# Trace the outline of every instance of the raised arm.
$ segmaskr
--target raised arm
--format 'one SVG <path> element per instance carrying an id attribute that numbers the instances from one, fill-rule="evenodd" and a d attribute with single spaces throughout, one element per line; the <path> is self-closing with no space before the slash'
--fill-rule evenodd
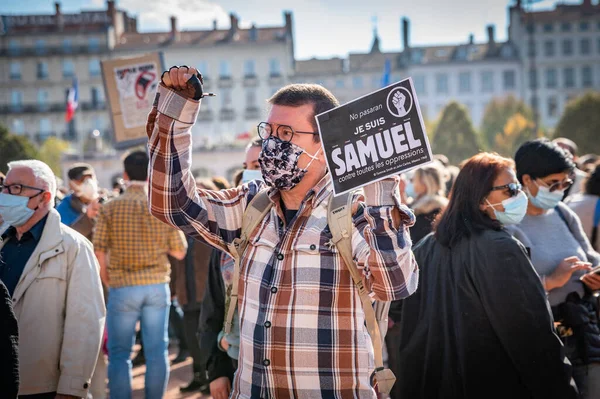
<path id="1" fill-rule="evenodd" d="M 260 187 L 253 183 L 228 190 L 214 191 L 198 189 L 191 171 L 192 138 L 191 130 L 196 120 L 202 99 L 194 100 L 194 85 L 168 77 L 190 79 L 188 73 L 197 74 L 194 68 L 172 68 L 158 88 L 154 104 L 147 121 L 148 146 L 150 161 L 149 202 L 150 212 L 160 220 L 181 230 L 186 234 L 228 252 L 227 244 L 231 243 L 240 233 L 242 217 L 247 203 L 254 195 Z"/>
<path id="2" fill-rule="evenodd" d="M 364 189 L 364 201 L 354 216 L 354 224 L 356 229 L 353 235 L 353 250 L 358 266 L 363 269 L 363 278 L 365 286 L 372 291 L 376 300 L 390 301 L 404 298 L 415 292 L 418 282 L 418 268 L 413 254 L 411 250 L 412 246 L 408 228 L 414 224 L 414 214 L 405 206 L 401 205 L 400 196 L 398 189 L 398 181 L 394 179 L 387 179 L 367 185 Z"/>

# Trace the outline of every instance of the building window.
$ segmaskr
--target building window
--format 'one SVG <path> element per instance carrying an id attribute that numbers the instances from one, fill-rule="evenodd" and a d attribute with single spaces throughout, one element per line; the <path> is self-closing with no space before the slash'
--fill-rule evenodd
<path id="1" fill-rule="evenodd" d="M 71 53 L 72 51 L 72 43 L 71 39 L 64 39 L 62 44 L 62 48 L 64 53 Z"/>
<path id="2" fill-rule="evenodd" d="M 562 49 L 563 55 L 572 55 L 573 53 L 573 45 L 572 40 L 568 39 L 564 39 L 562 43 Z"/>
<path id="3" fill-rule="evenodd" d="M 471 73 L 469 72 L 460 72 L 459 75 L 459 92 L 462 93 L 467 93 L 471 92 Z"/>
<path id="4" fill-rule="evenodd" d="M 493 71 L 484 71 L 481 73 L 481 77 L 482 91 L 487 93 L 495 91 L 494 90 L 494 76 Z"/>
<path id="5" fill-rule="evenodd" d="M 278 59 L 271 59 L 269 63 L 269 66 L 270 76 L 274 77 L 278 77 L 282 75 L 281 74 L 280 63 Z"/>
<path id="6" fill-rule="evenodd" d="M 588 66 L 584 66 L 583 68 L 582 66 L 582 83 L 583 87 L 592 87 L 593 85 L 593 71 L 592 67 Z"/>
<path id="7" fill-rule="evenodd" d="M 222 104 L 221 102 L 222 109 L 229 109 L 231 108 L 232 100 L 232 95 L 231 88 L 224 88 L 220 89 L 221 99 L 222 97 Z"/>
<path id="8" fill-rule="evenodd" d="M 249 108 L 255 108 L 256 106 L 256 91 L 253 89 L 248 89 L 246 92 L 246 107 Z"/>
<path id="9" fill-rule="evenodd" d="M 550 97 L 548 98 L 547 107 L 547 113 L 549 117 L 553 118 L 557 116 L 558 112 L 558 105 L 557 98 L 555 97 Z"/>
<path id="10" fill-rule="evenodd" d="M 44 135 L 45 136 L 50 134 L 52 130 L 51 121 L 47 118 L 42 118 L 39 123 L 40 129 L 40 135 Z"/>
<path id="11" fill-rule="evenodd" d="M 503 72 L 503 86 L 505 90 L 508 90 L 515 89 L 516 85 L 516 74 L 514 70 L 506 70 L 504 71 Z"/>
<path id="12" fill-rule="evenodd" d="M 90 59 L 89 62 L 89 73 L 90 77 L 93 77 L 100 76 L 101 72 L 100 61 L 97 59 Z"/>
<path id="13" fill-rule="evenodd" d="M 536 56 L 536 43 L 532 40 L 531 39 L 528 43 L 528 55 L 529 57 L 533 57 Z"/>
<path id="14" fill-rule="evenodd" d="M 555 42 L 552 40 L 548 40 L 544 42 L 544 55 L 547 57 L 553 57 L 555 54 Z"/>
<path id="15" fill-rule="evenodd" d="M 41 39 L 37 39 L 35 43 L 35 48 L 36 54 L 41 55 L 46 53 L 46 47 L 45 40 Z"/>
<path id="16" fill-rule="evenodd" d="M 597 51 L 600 55 L 600 38 L 598 38 L 597 41 Z"/>
<path id="17" fill-rule="evenodd" d="M 420 49 L 411 49 L 410 54 L 411 59 L 411 63 L 418 64 L 420 64 L 422 61 L 424 52 Z"/>
<path id="18" fill-rule="evenodd" d="M 44 89 L 39 89 L 38 92 L 37 96 L 38 108 L 42 111 L 47 110 L 49 105 L 48 100 L 49 94 L 48 96 L 48 91 Z"/>
<path id="19" fill-rule="evenodd" d="M 338 89 L 344 88 L 345 83 L 344 80 L 345 79 L 336 79 L 335 84 L 335 88 Z M 373 87 L 375 88 L 379 87 L 379 80 L 376 76 L 373 80 Z"/>
<path id="20" fill-rule="evenodd" d="M 88 48 L 90 52 L 98 52 L 99 50 L 100 44 L 100 40 L 97 38 L 89 38 L 88 43 Z"/>
<path id="21" fill-rule="evenodd" d="M 363 89 L 363 78 L 359 76 L 355 77 L 353 77 L 352 81 L 354 90 L 355 89 Z"/>
<path id="22" fill-rule="evenodd" d="M 547 33 L 552 32 L 554 27 L 552 23 L 547 23 L 543 25 L 543 31 Z"/>
<path id="23" fill-rule="evenodd" d="M 255 77 L 255 61 L 253 60 L 246 60 L 244 64 L 244 73 L 245 77 Z"/>
<path id="24" fill-rule="evenodd" d="M 538 103 L 539 105 L 538 97 L 536 96 L 532 96 L 530 100 L 530 105 L 534 112 L 537 112 L 539 108 Z"/>
<path id="25" fill-rule="evenodd" d="M 230 63 L 227 61 L 220 61 L 219 68 L 220 78 L 223 79 L 230 79 L 231 77 L 231 72 Z"/>
<path id="26" fill-rule="evenodd" d="M 448 78 L 447 74 L 436 74 L 436 92 L 440 94 L 447 94 L 449 91 L 448 82 Z"/>
<path id="27" fill-rule="evenodd" d="M 574 68 L 570 67 L 563 69 L 564 81 L 564 87 L 567 88 L 571 88 L 575 87 L 575 72 Z"/>
<path id="28" fill-rule="evenodd" d="M 571 24 L 567 22 L 563 22 L 561 25 L 561 31 L 566 32 L 570 32 L 571 30 Z"/>
<path id="29" fill-rule="evenodd" d="M 20 135 L 24 134 L 25 130 L 24 128 L 24 124 L 23 120 L 19 119 L 14 119 L 12 123 L 12 132 L 16 134 Z"/>
<path id="30" fill-rule="evenodd" d="M 74 65 L 72 61 L 70 60 L 63 60 L 62 66 L 63 72 L 63 77 L 66 78 L 70 78 L 74 76 Z"/>
<path id="31" fill-rule="evenodd" d="M 48 66 L 46 62 L 38 62 L 37 65 L 37 79 L 42 80 L 43 80 L 48 78 Z"/>
<path id="32" fill-rule="evenodd" d="M 530 69 L 529 72 L 529 88 L 532 89 L 536 89 L 537 87 L 537 74 L 535 69 Z"/>
<path id="33" fill-rule="evenodd" d="M 99 91 L 96 87 L 92 87 L 91 90 L 91 102 L 92 108 L 98 108 L 100 101 Z"/>
<path id="34" fill-rule="evenodd" d="M 534 33 L 535 31 L 535 25 L 532 23 L 528 23 L 526 26 L 526 31 L 529 33 Z"/>
<path id="35" fill-rule="evenodd" d="M 545 73 L 546 87 L 549 88 L 556 88 L 557 86 L 557 74 L 556 69 L 552 68 L 548 69 L 546 69 Z"/>
<path id="36" fill-rule="evenodd" d="M 413 79 L 414 87 L 417 94 L 418 95 L 422 95 L 426 94 L 426 86 L 425 77 L 422 75 L 417 75 L 413 77 Z"/>
<path id="37" fill-rule="evenodd" d="M 591 53 L 591 43 L 589 38 L 582 38 L 580 41 L 580 54 L 583 55 L 587 55 Z"/>
<path id="38" fill-rule="evenodd" d="M 589 29 L 589 23 L 586 21 L 581 21 L 579 25 L 579 30 L 582 31 L 588 31 Z"/>
<path id="39" fill-rule="evenodd" d="M 12 55 L 18 55 L 20 51 L 20 46 L 18 41 L 14 39 L 13 39 L 9 41 L 9 48 L 8 46 L 9 54 Z"/>
<path id="40" fill-rule="evenodd" d="M 21 80 L 21 64 L 18 62 L 11 62 L 10 65 L 10 80 Z"/>
<path id="41" fill-rule="evenodd" d="M 22 107 L 23 99 L 23 95 L 22 91 L 15 90 L 11 90 L 11 106 L 15 109 L 19 109 Z"/>

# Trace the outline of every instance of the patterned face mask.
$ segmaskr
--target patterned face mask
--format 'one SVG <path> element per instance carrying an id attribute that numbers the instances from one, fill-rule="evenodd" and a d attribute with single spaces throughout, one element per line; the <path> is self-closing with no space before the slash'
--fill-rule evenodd
<path id="1" fill-rule="evenodd" d="M 317 155 L 321 149 L 314 155 L 309 154 L 299 146 L 290 142 L 285 142 L 275 136 L 272 136 L 262 142 L 262 151 L 258 160 L 260 165 L 263 178 L 266 184 L 271 187 L 274 187 L 282 191 L 287 191 L 295 187 L 302 179 L 306 173 L 311 163 L 316 159 L 318 159 Z M 312 158 L 308 165 L 304 169 L 298 168 L 298 160 L 303 153 Z"/>

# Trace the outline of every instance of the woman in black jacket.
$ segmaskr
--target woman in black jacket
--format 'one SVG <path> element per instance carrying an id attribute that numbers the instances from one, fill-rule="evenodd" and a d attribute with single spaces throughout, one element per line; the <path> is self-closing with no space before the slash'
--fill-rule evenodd
<path id="1" fill-rule="evenodd" d="M 12 301 L 9 293 L 5 285 L 0 280 L 0 322 L 2 326 L 0 329 L 0 362 L 1 366 L 0 375 L 0 393 L 2 398 L 12 399 L 17 397 L 19 386 L 18 338 L 18 326 L 16 318 L 12 308 Z"/>
<path id="2" fill-rule="evenodd" d="M 482 153 L 468 160 L 458 176 L 448 206 L 435 227 L 435 234 L 425 238 L 413 251 L 420 267 L 419 288 L 416 293 L 401 302 L 400 316 L 397 308 L 390 314 L 400 325 L 397 378 L 397 391 L 401 398 L 422 399 L 512 398 L 568 399 L 577 397 L 576 389 L 571 383 L 570 365 L 565 360 L 561 343 L 554 331 L 544 291 L 522 245 L 503 229 L 503 224 L 519 223 L 527 210 L 527 200 L 516 178 L 511 160 L 492 154 Z"/>

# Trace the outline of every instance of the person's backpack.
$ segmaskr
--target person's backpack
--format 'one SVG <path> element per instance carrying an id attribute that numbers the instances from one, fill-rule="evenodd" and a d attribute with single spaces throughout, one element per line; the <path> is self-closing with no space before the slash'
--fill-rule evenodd
<path id="1" fill-rule="evenodd" d="M 371 376 L 371 386 L 377 385 L 379 393 L 388 394 L 393 386 L 396 379 L 392 371 L 383 365 L 383 340 L 387 331 L 390 302 L 378 301 L 373 302 L 362 281 L 361 274 L 355 264 L 353 257 L 351 240 L 353 227 L 352 214 L 352 203 L 353 193 L 348 193 L 336 197 L 331 195 L 328 206 L 328 224 L 332 235 L 332 239 L 349 270 L 360 297 L 365 317 L 366 324 L 372 343 L 374 351 L 375 369 Z M 235 239 L 228 247 L 235 260 L 232 284 L 228 287 L 225 307 L 224 332 L 229 333 L 232 327 L 233 317 L 238 301 L 238 288 L 241 258 L 247 247 L 250 235 L 264 219 L 270 210 L 272 205 L 265 189 L 256 194 L 244 212 L 240 237 Z"/>

